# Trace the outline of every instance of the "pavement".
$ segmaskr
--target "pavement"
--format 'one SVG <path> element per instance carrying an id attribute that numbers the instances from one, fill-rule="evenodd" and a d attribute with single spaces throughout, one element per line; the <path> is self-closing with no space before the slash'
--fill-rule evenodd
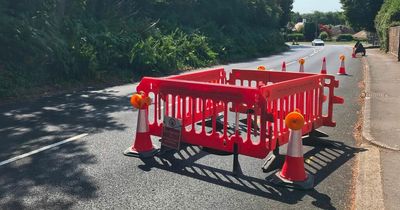
<path id="1" fill-rule="evenodd" d="M 358 195 L 356 199 L 356 209 L 399 209 L 400 203 L 400 182 L 398 178 L 400 171 L 400 122 L 399 124 L 400 114 L 398 108 L 400 104 L 400 93 L 399 89 L 400 75 L 400 64 L 395 57 L 383 53 L 377 49 L 368 49 L 366 57 L 362 58 L 365 74 L 365 89 L 361 96 L 365 102 L 363 112 L 363 126 L 361 147 L 368 150 L 364 153 L 359 155 L 358 160 L 359 165 L 358 182 L 356 191 Z"/>

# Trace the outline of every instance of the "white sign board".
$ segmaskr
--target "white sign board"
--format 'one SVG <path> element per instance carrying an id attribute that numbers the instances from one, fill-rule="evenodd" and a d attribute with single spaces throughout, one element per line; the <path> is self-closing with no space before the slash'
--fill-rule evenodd
<path id="1" fill-rule="evenodd" d="M 181 137 L 182 122 L 178 119 L 166 116 L 164 116 L 163 127 L 163 131 L 161 141 L 162 145 L 173 149 L 179 150 Z"/>

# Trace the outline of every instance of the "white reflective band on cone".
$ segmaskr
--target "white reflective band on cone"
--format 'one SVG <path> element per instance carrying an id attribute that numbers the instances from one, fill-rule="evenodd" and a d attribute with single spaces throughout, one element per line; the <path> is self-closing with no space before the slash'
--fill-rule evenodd
<path id="1" fill-rule="evenodd" d="M 139 109 L 138 117 L 137 132 L 140 133 L 145 133 L 149 131 L 148 118 L 148 110 L 146 109 Z"/>
<path id="2" fill-rule="evenodd" d="M 288 144 L 287 152 L 287 156 L 296 157 L 303 157 L 302 142 L 302 130 L 291 130 L 290 128 L 290 134 Z"/>

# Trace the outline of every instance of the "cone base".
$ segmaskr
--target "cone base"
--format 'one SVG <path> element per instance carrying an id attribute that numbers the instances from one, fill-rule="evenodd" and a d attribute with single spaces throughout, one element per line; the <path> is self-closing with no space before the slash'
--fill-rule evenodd
<path id="1" fill-rule="evenodd" d="M 312 174 L 306 173 L 306 180 L 302 181 L 291 181 L 281 176 L 281 171 L 277 171 L 273 176 L 271 180 L 270 180 L 273 184 L 293 188 L 293 189 L 306 190 L 312 189 L 314 186 L 314 178 Z"/>
<path id="2" fill-rule="evenodd" d="M 153 144 L 153 149 L 149 150 L 150 151 L 140 152 L 136 151 L 134 148 L 130 147 L 126 149 L 123 153 L 124 155 L 132 157 L 145 158 L 149 158 L 155 156 L 159 151 L 159 149 L 154 145 Z"/>
<path id="3" fill-rule="evenodd" d="M 345 71 L 344 67 L 341 67 L 338 72 L 337 74 L 340 75 L 347 75 L 346 70 Z"/>

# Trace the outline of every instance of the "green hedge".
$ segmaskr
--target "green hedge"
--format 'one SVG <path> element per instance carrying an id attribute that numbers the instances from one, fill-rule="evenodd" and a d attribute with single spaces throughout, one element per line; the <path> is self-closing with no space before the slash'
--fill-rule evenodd
<path id="1" fill-rule="evenodd" d="M 381 9 L 376 17 L 375 21 L 375 25 L 380 41 L 381 45 L 381 49 L 388 51 L 388 33 L 389 27 L 393 26 L 400 25 L 400 1 L 398 0 L 385 0 L 383 5 L 382 5 Z"/>
<path id="2" fill-rule="evenodd" d="M 123 1 L 117 0 L 81 0 L 77 1 L 59 0 L 0 0 L 0 98 L 17 95 L 38 87 L 51 87 L 69 84 L 92 82 L 106 82 L 113 80 L 120 82 L 129 82 L 133 76 L 136 80 L 144 75 L 163 75 L 214 64 L 262 56 L 287 49 L 280 31 L 280 18 L 283 14 L 279 2 L 263 0 L 254 1 L 242 0 L 223 0 L 219 1 L 207 0 L 164 1 L 154 0 Z"/>
<path id="3" fill-rule="evenodd" d="M 304 41 L 304 35 L 301 33 L 295 33 L 291 34 L 288 34 L 287 37 L 287 41 L 294 41 L 292 40 L 297 41 Z"/>
<path id="4" fill-rule="evenodd" d="M 353 36 L 350 34 L 341 34 L 337 36 L 336 41 L 353 41 Z"/>

